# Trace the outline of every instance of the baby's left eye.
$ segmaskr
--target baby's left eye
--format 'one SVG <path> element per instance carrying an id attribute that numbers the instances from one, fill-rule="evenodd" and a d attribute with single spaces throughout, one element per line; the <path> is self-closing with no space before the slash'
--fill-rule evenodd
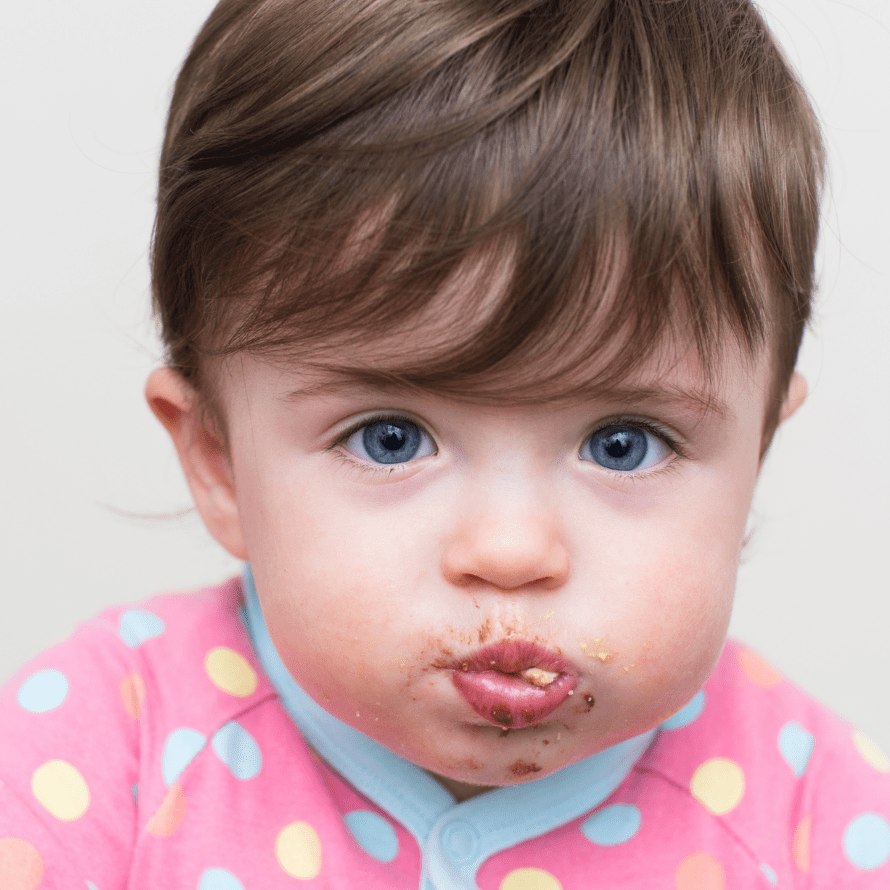
<path id="1" fill-rule="evenodd" d="M 663 462 L 674 450 L 664 439 L 640 426 L 624 423 L 614 423 L 606 426 L 596 431 L 585 441 L 580 450 L 579 455 L 582 459 L 589 460 L 607 469 L 617 472 L 627 473 L 649 469 Z"/>

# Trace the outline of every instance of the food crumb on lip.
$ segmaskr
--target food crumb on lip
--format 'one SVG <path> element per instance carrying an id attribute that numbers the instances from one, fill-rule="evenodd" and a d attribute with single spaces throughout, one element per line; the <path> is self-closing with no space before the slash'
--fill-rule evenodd
<path id="1" fill-rule="evenodd" d="M 533 667 L 520 672 L 519 676 L 533 685 L 542 688 L 549 686 L 558 676 L 558 673 L 546 670 L 537 667 Z"/>

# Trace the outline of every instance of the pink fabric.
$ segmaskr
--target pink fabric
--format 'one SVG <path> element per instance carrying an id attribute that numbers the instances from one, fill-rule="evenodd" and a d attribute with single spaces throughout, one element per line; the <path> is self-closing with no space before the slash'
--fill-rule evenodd
<path id="1" fill-rule="evenodd" d="M 237 612 L 242 587 L 237 579 L 219 588 L 155 598 L 142 606 L 111 609 L 24 668 L 0 693 L 0 889 L 87 888 L 94 890 L 236 890 L 304 887 L 412 889 L 419 886 L 421 851 L 411 835 L 312 754 L 263 674 Z M 577 890 L 593 886 L 701 890 L 729 888 L 890 888 L 890 763 L 870 741 L 802 694 L 750 651 L 731 641 L 701 696 L 660 734 L 620 787 L 594 812 L 489 858 L 476 876 L 480 890 Z"/>

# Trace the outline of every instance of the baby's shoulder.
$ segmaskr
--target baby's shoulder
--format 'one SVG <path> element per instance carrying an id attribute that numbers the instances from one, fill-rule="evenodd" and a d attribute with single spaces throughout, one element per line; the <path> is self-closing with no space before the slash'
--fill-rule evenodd
<path id="1" fill-rule="evenodd" d="M 837 876 L 841 886 L 856 886 L 854 875 L 863 876 L 890 860 L 890 762 L 871 739 L 793 684 L 760 655 L 744 645 L 730 639 L 709 681 L 689 704 L 665 723 L 654 745 L 638 765 L 641 774 L 662 788 L 657 793 L 685 797 L 697 819 L 712 822 L 713 830 L 726 835 L 767 866 L 766 874 Z"/>

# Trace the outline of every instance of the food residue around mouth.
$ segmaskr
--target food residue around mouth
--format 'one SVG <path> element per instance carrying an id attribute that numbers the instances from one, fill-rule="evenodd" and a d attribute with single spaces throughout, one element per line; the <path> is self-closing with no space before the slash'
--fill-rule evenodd
<path id="1" fill-rule="evenodd" d="M 541 668 L 533 667 L 520 672 L 518 676 L 535 686 L 541 688 L 547 687 L 558 677 L 558 673 L 545 670 Z"/>

